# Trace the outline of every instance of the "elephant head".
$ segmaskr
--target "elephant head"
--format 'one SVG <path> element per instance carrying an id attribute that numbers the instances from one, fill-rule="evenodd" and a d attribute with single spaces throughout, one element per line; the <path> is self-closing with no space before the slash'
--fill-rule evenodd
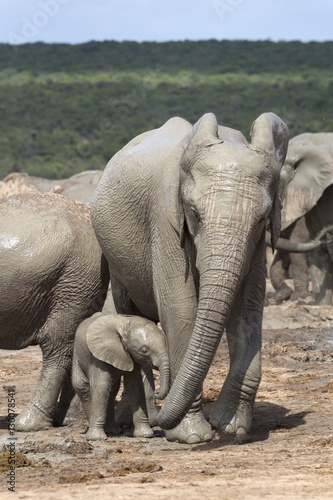
<path id="1" fill-rule="evenodd" d="M 282 217 L 282 230 L 291 225 L 294 221 L 301 217 L 311 210 L 321 197 L 325 189 L 333 183 L 333 136 L 331 145 L 319 144 L 310 144 L 311 136 L 308 145 L 298 144 L 297 137 L 290 141 L 290 144 L 285 162 L 281 172 L 281 196 L 283 204 Z M 310 134 L 315 136 L 318 134 Z"/>
<path id="2" fill-rule="evenodd" d="M 92 354 L 99 360 L 111 365 L 120 370 L 125 371 L 132 371 L 134 367 L 133 360 L 139 364 L 149 364 L 160 371 L 160 390 L 154 394 L 159 399 L 164 399 L 169 389 L 169 362 L 165 336 L 161 330 L 152 322 L 146 319 L 134 316 L 130 316 L 111 314 L 109 315 L 102 315 L 95 320 L 88 328 L 86 338 L 88 347 Z"/>
<path id="3" fill-rule="evenodd" d="M 264 235 L 267 220 L 270 224 L 273 243 L 280 233 L 280 213 L 279 184 L 280 170 L 285 159 L 288 143 L 288 128 L 274 113 L 264 113 L 253 123 L 251 131 L 252 142 L 248 143 L 240 133 L 219 127 L 213 114 L 204 115 L 193 128 L 182 156 L 176 197 L 170 198 L 168 210 L 170 222 L 179 236 L 181 247 L 195 249 L 192 253 L 188 250 L 184 252 L 189 258 L 188 266 L 192 266 L 193 274 L 197 276 L 197 307 L 193 332 L 184 358 L 160 413 L 159 420 L 161 427 L 169 429 L 177 425 L 189 409 L 202 384 L 215 354 L 234 301 L 251 268 L 251 262 L 256 252 L 263 253 L 260 262 L 264 263 Z"/>

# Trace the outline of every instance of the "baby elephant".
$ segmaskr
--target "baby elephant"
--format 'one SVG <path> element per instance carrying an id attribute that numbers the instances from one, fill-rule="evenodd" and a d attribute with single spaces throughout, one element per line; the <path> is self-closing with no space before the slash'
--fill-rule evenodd
<path id="1" fill-rule="evenodd" d="M 81 323 L 77 330 L 74 344 L 73 367 L 73 385 L 80 399 L 89 422 L 89 428 L 86 435 L 86 439 L 106 439 L 106 432 L 112 434 L 118 434 L 120 430 L 115 421 L 114 414 L 115 398 L 119 389 L 121 376 L 124 376 L 124 385 L 133 413 L 134 437 L 153 437 L 153 431 L 149 425 L 141 369 L 141 364 L 148 364 L 160 371 L 160 390 L 155 395 L 157 399 L 165 399 L 169 388 L 169 362 L 165 337 L 163 333 L 153 322 L 140 317 L 115 314 L 107 314 L 97 313 Z"/>

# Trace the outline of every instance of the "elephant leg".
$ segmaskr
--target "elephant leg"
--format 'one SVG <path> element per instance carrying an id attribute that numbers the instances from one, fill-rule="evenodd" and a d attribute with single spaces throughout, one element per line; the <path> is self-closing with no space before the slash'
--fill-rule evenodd
<path id="1" fill-rule="evenodd" d="M 141 367 L 135 364 L 133 372 L 127 372 L 124 376 L 124 385 L 133 413 L 134 437 L 142 437 L 149 438 L 155 436 L 149 424 L 147 407 L 146 402 L 141 371 Z"/>
<path id="2" fill-rule="evenodd" d="M 115 399 L 119 390 L 120 384 L 120 377 L 112 386 L 110 393 L 107 409 L 107 414 L 105 426 L 105 433 L 112 436 L 121 434 L 121 429 L 117 423 L 115 419 Z"/>
<path id="3" fill-rule="evenodd" d="M 254 401 L 261 377 L 261 337 L 262 307 L 265 291 L 265 277 L 264 264 L 259 270 L 255 263 L 251 266 L 253 270 L 247 278 L 239 292 L 230 314 L 226 329 L 230 358 L 230 369 L 219 396 L 213 407 L 210 418 L 211 424 L 222 433 L 236 435 L 240 438 L 246 438 L 251 426 Z"/>
<path id="4" fill-rule="evenodd" d="M 332 260 L 329 252 L 325 248 L 320 248 L 310 253 L 309 257 L 310 269 L 310 274 L 312 282 L 312 294 L 315 303 L 319 305 L 332 305 L 333 287 L 333 277 Z"/>
<path id="5" fill-rule="evenodd" d="M 196 312 L 196 291 L 178 283 L 173 286 L 170 283 L 170 295 L 159 296 L 162 327 L 168 339 L 170 365 L 171 379 L 172 383 L 177 373 L 186 351 L 193 329 Z M 202 386 L 192 404 L 191 408 L 178 425 L 174 428 L 165 432 L 167 440 L 183 443 L 193 444 L 211 441 L 214 437 L 215 433 L 212 428 L 203 415 L 202 406 Z M 165 283 L 170 282 L 170 277 L 165 279 Z"/>
<path id="6" fill-rule="evenodd" d="M 292 275 L 294 286 L 294 291 L 291 296 L 291 300 L 296 300 L 299 298 L 304 298 L 310 296 L 309 287 L 309 274 L 308 255 L 300 253 L 291 253 L 289 254 L 292 270 Z M 292 226 L 290 237 L 290 242 L 299 242 L 304 243 L 310 241 L 310 236 L 305 222 L 305 218 L 301 216 Z"/>
<path id="7" fill-rule="evenodd" d="M 156 403 L 155 392 L 155 384 L 152 369 L 146 365 L 141 366 L 141 373 L 143 381 L 145 396 L 147 410 L 149 423 L 151 427 L 158 425 L 158 413 L 159 409 Z"/>
<path id="8" fill-rule="evenodd" d="M 71 415 L 69 416 L 69 420 L 72 421 L 80 415 L 80 406 L 72 400 L 76 397 L 75 396 L 75 391 L 73 387 L 71 379 L 72 379 L 71 372 L 70 372 L 65 379 L 58 403 L 57 404 L 53 421 L 53 426 L 60 426 L 64 424 L 65 418 L 69 411 L 71 406 Z M 72 405 L 72 401 L 74 404 Z M 77 412 L 77 414 L 74 413 Z"/>
<path id="9" fill-rule="evenodd" d="M 196 292 L 189 283 L 179 283 L 177 277 L 175 283 L 171 282 L 168 268 L 164 272 L 164 277 L 160 277 L 160 283 L 168 283 L 168 291 L 164 285 L 158 290 L 163 290 L 163 294 L 158 297 L 157 301 L 159 305 L 160 319 L 164 332 L 168 338 L 171 378 L 171 384 L 184 356 L 193 329 L 196 305 Z M 192 405 L 191 409 L 179 424 L 173 429 L 166 431 L 166 437 L 168 441 L 175 441 L 183 443 L 193 444 L 213 440 L 214 432 L 204 417 L 202 410 L 201 390 Z M 111 276 L 113 295 L 116 308 L 118 313 L 127 314 L 141 314 L 131 299 L 128 293 L 116 277 Z M 148 394 L 148 412 L 150 422 L 155 423 L 156 412 L 151 410 L 151 389 L 149 389 L 149 379 L 145 386 L 146 398 Z M 119 419 L 118 415 L 125 406 L 123 399 L 116 411 L 118 423 L 122 425 L 124 418 Z M 184 276 L 186 272 L 184 268 Z"/>
<path id="10" fill-rule="evenodd" d="M 103 367 L 107 364 L 96 360 L 96 365 L 90 368 L 91 373 L 90 382 L 90 403 L 89 428 L 86 434 L 86 439 L 91 440 L 102 440 L 107 438 L 104 428 L 106 423 L 109 406 L 110 395 L 115 381 L 118 381 L 119 375 L 115 376 L 115 372 L 111 373 L 109 369 Z"/>
<path id="11" fill-rule="evenodd" d="M 82 405 L 85 414 L 88 421 L 90 416 L 90 386 L 89 381 L 87 375 L 83 371 L 74 353 L 72 371 L 72 384 L 75 391 Z"/>
<path id="12" fill-rule="evenodd" d="M 275 295 L 275 300 L 277 304 L 281 304 L 285 300 L 289 300 L 292 294 L 293 290 L 287 285 L 285 281 L 286 265 L 286 259 L 288 259 L 288 254 L 280 250 L 277 251 L 270 269 L 270 279 L 273 286 L 276 292 Z"/>
<path id="13" fill-rule="evenodd" d="M 40 342 L 40 346 L 42 351 L 43 361 L 41 373 L 34 392 L 27 406 L 18 416 L 16 420 L 16 429 L 20 431 L 34 431 L 44 429 L 52 426 L 55 411 L 58 398 L 66 379 L 70 375 L 72 356 L 72 343 L 64 339 L 56 344 L 50 341 L 51 333 Z M 56 329 L 48 328 L 48 331 L 52 331 L 53 336 Z"/>
<path id="14" fill-rule="evenodd" d="M 292 273 L 294 285 L 294 291 L 291 296 L 291 300 L 296 300 L 300 298 L 304 298 L 309 296 L 310 294 L 308 287 L 309 287 L 309 272 L 308 259 L 307 254 L 303 254 L 291 253 L 290 258 L 292 269 Z"/>

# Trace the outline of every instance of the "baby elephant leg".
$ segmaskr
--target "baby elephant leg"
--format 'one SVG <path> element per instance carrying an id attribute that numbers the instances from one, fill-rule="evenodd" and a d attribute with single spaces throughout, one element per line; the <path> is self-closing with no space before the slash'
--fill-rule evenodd
<path id="1" fill-rule="evenodd" d="M 124 376 L 124 385 L 133 413 L 134 437 L 144 437 L 149 438 L 155 436 L 149 424 L 148 418 L 148 414 L 143 383 L 141 370 L 139 365 L 134 364 L 134 368 L 132 372 L 127 372 Z"/>
<path id="2" fill-rule="evenodd" d="M 90 410 L 90 388 L 89 381 L 87 376 L 82 369 L 74 352 L 72 370 L 72 384 L 75 391 L 81 403 L 86 416 L 89 422 Z"/>
<path id="3" fill-rule="evenodd" d="M 85 439 L 94 440 L 99 440 L 106 439 L 107 436 L 104 430 L 106 422 L 110 396 L 112 388 L 113 380 L 110 371 L 102 368 L 98 365 L 102 365 L 109 366 L 105 364 L 107 363 L 99 362 L 93 367 L 91 367 L 91 373 L 90 388 L 91 392 L 90 403 L 89 428 Z"/>
<path id="4" fill-rule="evenodd" d="M 119 435 L 121 432 L 121 427 L 117 423 L 115 417 L 115 399 L 119 390 L 120 384 L 120 378 L 113 383 L 110 394 L 108 404 L 107 410 L 107 414 L 105 426 L 105 433 L 108 435 Z"/>

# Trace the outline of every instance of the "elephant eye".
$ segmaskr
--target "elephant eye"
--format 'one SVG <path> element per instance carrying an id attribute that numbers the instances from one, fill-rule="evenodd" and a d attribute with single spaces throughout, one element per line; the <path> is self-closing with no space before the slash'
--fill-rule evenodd
<path id="1" fill-rule="evenodd" d="M 196 209 L 194 208 L 196 207 L 191 206 L 190 209 L 192 214 L 195 218 L 198 223 L 200 221 L 200 217 Z"/>
<path id="2" fill-rule="evenodd" d="M 143 354 L 148 354 L 149 350 L 148 347 L 143 346 L 141 350 Z"/>

